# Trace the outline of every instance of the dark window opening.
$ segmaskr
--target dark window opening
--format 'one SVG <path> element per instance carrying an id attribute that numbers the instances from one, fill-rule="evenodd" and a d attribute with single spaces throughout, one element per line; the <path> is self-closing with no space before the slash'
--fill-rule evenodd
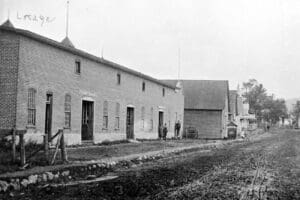
<path id="1" fill-rule="evenodd" d="M 75 61 L 75 73 L 80 74 L 81 72 L 81 65 L 80 61 Z"/>
<path id="2" fill-rule="evenodd" d="M 143 82 L 142 85 L 142 90 L 144 93 L 145 89 L 145 82 Z"/>
<path id="3" fill-rule="evenodd" d="M 165 88 L 163 88 L 162 91 L 162 96 L 165 96 Z"/>
<path id="4" fill-rule="evenodd" d="M 117 84 L 120 85 L 121 83 L 121 74 L 117 74 Z"/>

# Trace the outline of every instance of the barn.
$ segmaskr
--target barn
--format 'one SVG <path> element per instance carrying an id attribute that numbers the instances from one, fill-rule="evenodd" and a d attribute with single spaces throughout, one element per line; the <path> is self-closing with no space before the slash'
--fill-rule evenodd
<path id="1" fill-rule="evenodd" d="M 229 120 L 229 86 L 228 81 L 224 80 L 180 80 L 182 85 L 184 97 L 184 131 L 196 131 L 198 138 L 209 139 L 220 139 L 227 138 L 227 124 Z M 171 83 L 175 84 L 177 82 L 174 80 L 166 80 L 165 79 L 166 83 Z"/>

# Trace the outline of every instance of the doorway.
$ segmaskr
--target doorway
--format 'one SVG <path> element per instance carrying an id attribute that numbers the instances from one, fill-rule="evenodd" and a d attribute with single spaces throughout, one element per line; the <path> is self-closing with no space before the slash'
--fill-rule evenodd
<path id="1" fill-rule="evenodd" d="M 130 107 L 127 107 L 127 111 L 126 124 L 126 133 L 127 139 L 134 139 L 134 108 Z"/>
<path id="2" fill-rule="evenodd" d="M 162 131 L 163 121 L 164 123 L 163 118 L 163 112 L 161 111 L 159 111 L 158 122 L 158 134 L 159 138 L 161 138 L 163 134 Z"/>
<path id="3" fill-rule="evenodd" d="M 82 104 L 82 117 L 81 134 L 81 139 L 86 141 L 91 140 L 93 140 L 93 121 L 94 115 L 93 110 L 94 112 L 94 102 L 90 101 L 84 101 L 83 99 Z"/>
<path id="4" fill-rule="evenodd" d="M 52 133 L 52 115 L 53 99 L 53 94 L 51 93 L 47 93 L 46 96 L 46 103 L 45 120 L 45 134 L 49 135 L 48 136 L 48 140 L 51 141 Z"/>

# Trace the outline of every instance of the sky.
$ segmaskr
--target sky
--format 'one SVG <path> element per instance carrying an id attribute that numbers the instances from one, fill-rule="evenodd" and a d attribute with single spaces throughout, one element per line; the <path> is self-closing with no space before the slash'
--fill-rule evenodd
<path id="1" fill-rule="evenodd" d="M 88 52 L 128 67 L 159 79 L 177 79 L 179 70 L 181 79 L 229 80 L 231 90 L 251 78 L 255 78 L 264 85 L 268 92 L 280 98 L 291 98 L 300 97 L 300 0 L 294 0 L 156 0 L 69 0 L 69 36 L 75 47 Z M 58 41 L 62 40 L 66 34 L 66 0 L 0 0 L 0 24 L 9 17 L 15 27 L 29 30 Z M 26 15 L 32 16 L 30 21 Z"/>

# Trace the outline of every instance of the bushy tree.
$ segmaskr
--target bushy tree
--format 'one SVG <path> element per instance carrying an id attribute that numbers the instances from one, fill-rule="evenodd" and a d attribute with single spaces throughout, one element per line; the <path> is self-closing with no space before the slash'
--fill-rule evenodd
<path id="1" fill-rule="evenodd" d="M 297 101 L 295 105 L 294 104 L 293 109 L 291 113 L 294 119 L 295 123 L 299 126 L 298 121 L 299 121 L 300 113 L 300 101 Z"/>
<path id="2" fill-rule="evenodd" d="M 246 102 L 249 103 L 249 112 L 255 114 L 258 120 L 261 121 L 261 119 L 263 119 L 271 122 L 274 123 L 278 122 L 279 119 L 287 117 L 287 108 L 284 99 L 277 99 L 272 95 L 267 95 L 267 91 L 264 87 L 262 83 L 261 85 L 257 80 L 253 79 L 251 79 L 247 82 L 243 83 L 243 98 L 244 96 Z"/>
<path id="3" fill-rule="evenodd" d="M 258 83 L 258 81 L 254 79 L 251 79 L 247 82 L 243 83 L 243 91 L 244 89 L 243 97 L 245 98 L 245 102 L 248 103 L 249 103 L 249 112 L 253 114 L 256 114 L 259 119 L 261 116 L 261 112 L 263 109 L 263 104 L 267 96 L 266 90 L 263 85 Z"/>

